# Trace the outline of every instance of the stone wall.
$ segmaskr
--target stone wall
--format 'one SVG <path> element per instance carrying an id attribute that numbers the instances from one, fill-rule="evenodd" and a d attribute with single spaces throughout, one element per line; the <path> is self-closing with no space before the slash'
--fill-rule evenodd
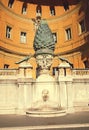
<path id="1" fill-rule="evenodd" d="M 23 74 L 22 78 L 20 74 L 19 76 L 19 70 L 0 70 L 0 114 L 25 114 L 27 109 L 28 109 L 29 107 L 30 109 L 34 99 L 34 94 L 35 80 L 32 79 L 30 75 L 30 77 L 25 77 Z M 84 72 L 80 76 L 78 72 L 77 75 L 74 71 L 79 71 L 77 70 L 72 70 L 72 74 L 67 76 L 59 75 L 59 77 L 58 81 L 56 81 L 58 85 L 59 95 L 60 100 L 59 98 L 57 101 L 59 101 L 61 106 L 65 108 L 67 112 L 70 112 L 83 110 L 89 110 L 89 75 Z M 48 83 L 49 82 L 45 80 L 45 83 L 43 82 L 39 82 L 41 86 Z M 21 72 L 22 74 L 22 71 Z"/>

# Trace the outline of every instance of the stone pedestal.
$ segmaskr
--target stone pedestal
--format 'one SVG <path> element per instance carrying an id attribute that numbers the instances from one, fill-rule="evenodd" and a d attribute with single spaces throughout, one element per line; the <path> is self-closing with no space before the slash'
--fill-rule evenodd
<path id="1" fill-rule="evenodd" d="M 66 62 L 62 62 L 59 66 L 58 69 L 59 67 L 59 75 L 62 76 L 66 76 L 71 75 L 71 68 L 70 64 Z"/>
<path id="2" fill-rule="evenodd" d="M 32 78 L 32 65 L 29 63 L 25 61 L 26 62 L 22 62 L 19 66 L 19 77 L 23 77 Z"/>

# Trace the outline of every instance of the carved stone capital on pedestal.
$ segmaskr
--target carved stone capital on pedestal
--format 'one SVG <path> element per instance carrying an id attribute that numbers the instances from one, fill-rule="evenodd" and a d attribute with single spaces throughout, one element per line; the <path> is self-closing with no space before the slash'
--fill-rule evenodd
<path id="1" fill-rule="evenodd" d="M 40 71 L 39 69 L 40 73 L 40 74 L 45 73 L 45 74 L 48 73 L 52 64 L 53 56 L 49 54 L 39 54 L 41 55 L 37 55 L 36 58 L 38 66 L 39 68 L 40 66 Z"/>

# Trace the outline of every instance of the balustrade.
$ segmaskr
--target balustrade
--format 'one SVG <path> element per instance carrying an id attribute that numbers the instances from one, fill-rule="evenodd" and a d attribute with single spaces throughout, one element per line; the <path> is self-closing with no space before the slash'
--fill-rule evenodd
<path id="1" fill-rule="evenodd" d="M 18 69 L 0 69 L 0 76 L 16 76 L 18 73 Z"/>
<path id="2" fill-rule="evenodd" d="M 89 69 L 72 69 L 72 75 L 77 76 L 88 76 L 89 74 Z"/>

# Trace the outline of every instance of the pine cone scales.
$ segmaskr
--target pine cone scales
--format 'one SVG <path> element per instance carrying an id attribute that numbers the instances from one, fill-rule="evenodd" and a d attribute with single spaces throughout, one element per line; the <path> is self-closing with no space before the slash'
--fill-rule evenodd
<path id="1" fill-rule="evenodd" d="M 36 51 L 40 51 L 38 50 L 44 49 L 51 50 L 51 52 L 54 51 L 55 47 L 55 42 L 51 31 L 50 28 L 49 28 L 47 23 L 43 21 L 42 20 L 36 32 L 34 40 L 34 50 Z"/>

